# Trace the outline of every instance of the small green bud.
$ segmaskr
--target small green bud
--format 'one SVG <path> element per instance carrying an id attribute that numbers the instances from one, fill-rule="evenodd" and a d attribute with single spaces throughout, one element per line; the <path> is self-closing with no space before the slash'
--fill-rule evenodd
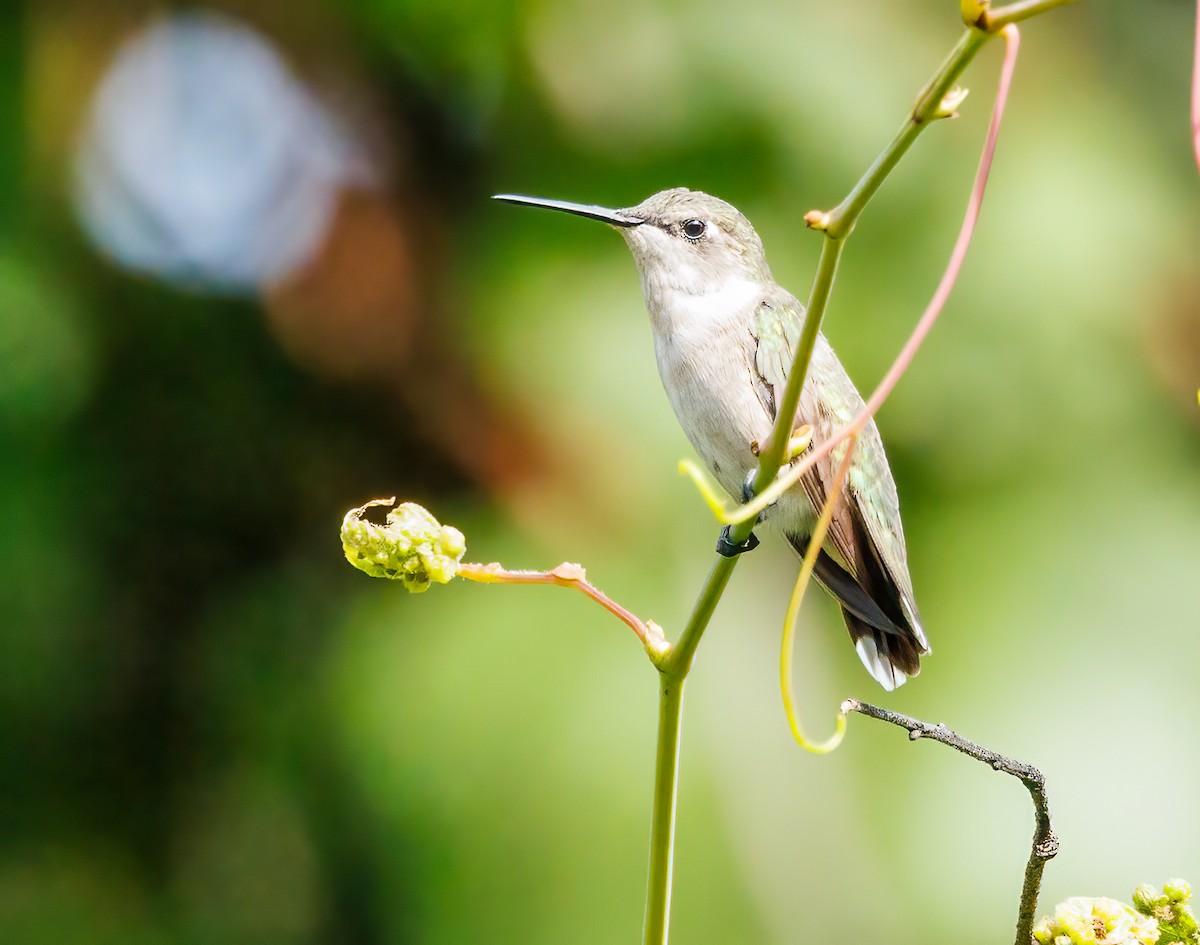
<path id="1" fill-rule="evenodd" d="M 946 94 L 933 115 L 934 119 L 955 117 L 959 107 L 969 94 L 969 89 L 955 86 Z"/>
<path id="2" fill-rule="evenodd" d="M 418 593 L 427 590 L 432 582 L 446 584 L 457 575 L 459 562 L 465 551 L 465 539 L 462 533 L 453 527 L 441 525 L 426 509 L 414 503 L 403 503 L 389 512 L 382 526 L 363 519 L 366 509 L 376 506 L 392 506 L 395 498 L 374 500 L 347 513 L 343 520 L 341 535 L 345 556 L 352 565 L 373 577 L 401 580 L 410 592 Z"/>
<path id="3" fill-rule="evenodd" d="M 1184 880 L 1176 879 L 1164 883 L 1161 894 L 1155 887 L 1144 884 L 1134 891 L 1133 900 L 1139 911 L 1156 920 L 1159 934 L 1157 945 L 1173 945 L 1180 942 L 1189 945 L 1200 945 L 1200 928 L 1194 915 L 1187 904 L 1191 896 L 1191 886 Z"/>
<path id="4" fill-rule="evenodd" d="M 961 12 L 964 23 L 969 27 L 976 27 L 983 28 L 987 16 L 989 4 L 988 0 L 960 0 Z"/>
<path id="5" fill-rule="evenodd" d="M 1144 915 L 1153 915 L 1156 908 L 1165 903 L 1165 897 L 1153 886 L 1149 884 L 1141 884 L 1133 891 L 1132 902 L 1136 909 Z"/>
<path id="6" fill-rule="evenodd" d="M 1172 902 L 1185 903 L 1189 901 L 1192 893 L 1190 885 L 1185 881 L 1181 879 L 1173 879 L 1164 883 L 1163 888 L 1163 892 L 1167 899 Z"/>

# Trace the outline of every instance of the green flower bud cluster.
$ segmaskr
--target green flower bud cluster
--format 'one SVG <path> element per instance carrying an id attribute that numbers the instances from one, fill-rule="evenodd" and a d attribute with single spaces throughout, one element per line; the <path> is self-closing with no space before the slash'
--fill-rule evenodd
<path id="1" fill-rule="evenodd" d="M 1058 905 L 1052 918 L 1042 919 L 1034 929 L 1033 938 L 1040 945 L 1158 945 L 1158 930 L 1156 921 L 1113 899 L 1101 898 L 1073 897 Z"/>
<path id="2" fill-rule="evenodd" d="M 1039 945 L 1172 945 L 1177 942 L 1186 945 L 1200 945 L 1200 934 L 1195 917 L 1187 904 L 1191 896 L 1191 886 L 1182 880 L 1173 880 L 1164 884 L 1162 892 L 1147 883 L 1136 888 L 1133 895 L 1134 909 L 1113 899 L 1077 897 L 1069 899 L 1057 906 L 1054 916 L 1040 921 L 1033 931 L 1033 939 Z"/>
<path id="3" fill-rule="evenodd" d="M 408 591 L 418 593 L 427 590 L 432 582 L 446 584 L 457 575 L 460 560 L 465 552 L 465 538 L 459 530 L 441 524 L 423 507 L 414 503 L 404 503 L 389 511 L 382 526 L 363 519 L 366 510 L 375 506 L 392 506 L 396 500 L 392 498 L 374 500 L 347 513 L 343 520 L 341 535 L 345 556 L 353 566 L 373 577 L 401 580 Z"/>
<path id="4" fill-rule="evenodd" d="M 1157 923 L 1159 932 L 1158 945 L 1169 945 L 1173 943 L 1185 943 L 1189 945 L 1200 945 L 1200 928 L 1188 903 L 1191 897 L 1191 886 L 1183 880 L 1171 880 L 1163 884 L 1162 892 L 1147 884 L 1140 885 L 1133 893 L 1133 902 L 1136 909 L 1145 916 L 1152 917 Z"/>

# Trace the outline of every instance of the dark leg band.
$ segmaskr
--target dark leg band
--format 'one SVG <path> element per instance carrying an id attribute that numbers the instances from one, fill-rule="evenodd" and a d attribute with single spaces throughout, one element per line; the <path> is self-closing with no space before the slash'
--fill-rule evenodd
<path id="1" fill-rule="evenodd" d="M 717 554 L 727 557 L 733 557 L 756 548 L 760 542 L 756 535 L 752 533 L 743 544 L 739 545 L 733 543 L 730 538 L 730 526 L 727 525 L 721 533 L 716 545 Z"/>

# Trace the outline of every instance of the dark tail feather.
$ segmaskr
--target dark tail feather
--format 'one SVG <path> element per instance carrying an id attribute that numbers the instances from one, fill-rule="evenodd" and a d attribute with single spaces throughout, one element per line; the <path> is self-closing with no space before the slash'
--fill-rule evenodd
<path id="1" fill-rule="evenodd" d="M 859 657 L 873 678 L 888 691 L 896 689 L 909 677 L 918 675 L 920 669 L 920 657 L 925 650 L 911 633 L 879 630 L 843 606 L 843 616 Z"/>
<path id="2" fill-rule="evenodd" d="M 882 569 L 868 566 L 858 580 L 822 549 L 818 556 L 814 572 L 818 580 L 839 602 L 850 635 L 860 659 L 871 675 L 887 690 L 893 690 L 920 672 L 920 656 L 929 651 L 922 634 L 912 628 L 900 607 L 898 593 Z M 803 555 L 805 542 L 792 539 L 792 545 Z M 858 581 L 865 580 L 866 588 Z"/>

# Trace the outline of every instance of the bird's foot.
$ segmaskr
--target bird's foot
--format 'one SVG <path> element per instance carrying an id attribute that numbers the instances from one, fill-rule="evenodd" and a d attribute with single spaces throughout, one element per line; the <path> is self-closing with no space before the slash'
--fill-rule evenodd
<path id="1" fill-rule="evenodd" d="M 757 494 L 754 485 L 757 475 L 757 470 L 751 469 L 743 481 L 741 494 L 743 504 L 751 502 Z"/>
<path id="2" fill-rule="evenodd" d="M 752 532 L 743 544 L 735 544 L 730 537 L 730 526 L 727 525 L 722 531 L 716 545 L 717 554 L 727 557 L 733 557 L 756 548 L 760 542 Z"/>

